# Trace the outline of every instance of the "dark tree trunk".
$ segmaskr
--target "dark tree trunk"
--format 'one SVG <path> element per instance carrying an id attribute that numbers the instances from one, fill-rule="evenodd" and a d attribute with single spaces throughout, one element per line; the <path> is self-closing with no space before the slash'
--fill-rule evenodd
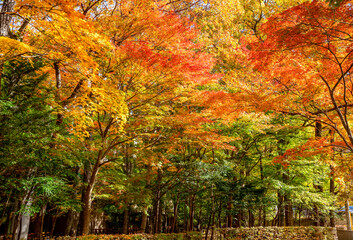
<path id="1" fill-rule="evenodd" d="M 202 230 L 202 206 L 200 206 L 200 209 L 198 217 L 197 230 L 200 231 Z"/>
<path id="2" fill-rule="evenodd" d="M 177 199 L 174 205 L 173 214 L 171 225 L 171 233 L 175 232 L 176 222 L 177 222 L 178 214 L 179 198 L 180 194 L 178 192 L 177 197 Z"/>
<path id="3" fill-rule="evenodd" d="M 218 227 L 221 228 L 222 226 L 222 219 L 221 219 L 223 203 L 222 199 L 220 199 L 218 213 Z"/>
<path id="4" fill-rule="evenodd" d="M 330 193 L 333 195 L 335 195 L 335 191 L 334 180 L 333 174 L 331 174 L 330 183 Z M 335 227 L 335 220 L 334 211 L 332 210 L 330 210 L 330 225 L 331 227 Z M 331 171 L 332 173 L 332 168 L 334 167 L 330 166 Z"/>
<path id="5" fill-rule="evenodd" d="M 264 206 L 263 211 L 263 227 L 266 227 L 267 226 L 266 215 L 266 210 Z"/>
<path id="6" fill-rule="evenodd" d="M 194 203 L 195 195 L 189 197 L 189 224 L 188 224 L 189 226 L 188 231 L 193 231 L 194 225 L 193 227 L 194 215 Z"/>
<path id="7" fill-rule="evenodd" d="M 162 225 L 163 221 L 162 220 L 162 216 L 163 208 L 162 201 L 160 200 L 158 212 L 158 219 L 157 224 L 158 222 L 157 227 L 158 225 L 157 233 L 161 233 L 162 231 Z"/>
<path id="8" fill-rule="evenodd" d="M 123 230 L 123 234 L 129 234 L 128 230 L 129 222 L 129 206 L 126 206 L 126 210 L 125 208 L 124 213 Z"/>
<path id="9" fill-rule="evenodd" d="M 293 226 L 293 209 L 292 204 L 289 198 L 287 197 L 289 196 L 285 196 L 284 198 L 285 206 L 285 218 L 286 226 Z"/>
<path id="10" fill-rule="evenodd" d="M 249 227 L 254 227 L 255 219 L 254 215 L 251 210 L 248 210 L 249 221 L 248 226 Z"/>
<path id="11" fill-rule="evenodd" d="M 211 187 L 211 214 L 210 212 L 209 216 L 206 232 L 205 237 L 206 235 L 205 239 L 207 240 L 208 238 L 209 230 L 211 226 L 212 220 L 212 216 L 214 216 L 214 201 L 213 188 L 213 184 Z"/>
<path id="12" fill-rule="evenodd" d="M 352 226 L 351 220 L 349 208 L 349 200 L 347 199 L 345 203 L 345 207 L 346 221 L 347 230 L 352 230 L 351 224 Z"/>
<path id="13" fill-rule="evenodd" d="M 43 238 L 43 229 L 44 219 L 46 211 L 47 206 L 46 204 L 42 206 L 40 211 L 37 215 L 35 219 L 34 231 L 34 235 L 36 239 L 42 240 Z"/>
<path id="14" fill-rule="evenodd" d="M 285 215 L 283 203 L 283 195 L 278 192 L 278 202 L 279 200 L 278 209 L 278 217 L 277 226 L 284 226 L 285 219 Z"/>
<path id="15" fill-rule="evenodd" d="M 188 222 L 189 218 L 187 208 L 188 204 L 187 201 L 189 200 L 185 199 L 184 208 L 184 231 L 188 231 Z"/>
<path id="16" fill-rule="evenodd" d="M 230 196 L 229 202 L 227 204 L 227 227 L 230 228 L 233 226 L 233 219 L 232 212 L 231 212 L 233 207 L 232 203 L 232 199 Z"/>
<path id="17" fill-rule="evenodd" d="M 152 225 L 153 229 L 152 232 L 153 234 L 158 233 L 158 229 L 159 229 L 158 225 L 160 221 L 159 219 L 160 215 L 160 207 L 161 203 L 160 196 L 160 190 L 157 190 L 155 196 L 155 201 L 153 207 L 153 220 Z"/>
<path id="18" fill-rule="evenodd" d="M 82 235 L 88 235 L 90 230 L 89 228 L 90 226 L 91 213 L 92 201 L 92 194 L 100 166 L 101 166 L 102 162 L 101 152 L 99 152 L 97 161 L 96 162 L 93 169 L 84 194 L 83 203 L 82 224 Z"/>
<path id="19" fill-rule="evenodd" d="M 56 222 L 58 217 L 57 213 L 54 217 L 53 215 L 52 222 L 52 224 L 49 236 L 50 240 L 51 239 L 53 238 L 54 228 L 55 230 Z"/>
<path id="20" fill-rule="evenodd" d="M 140 230 L 141 233 L 145 233 L 147 224 L 147 216 L 148 208 L 146 207 L 143 209 L 142 216 Z"/>

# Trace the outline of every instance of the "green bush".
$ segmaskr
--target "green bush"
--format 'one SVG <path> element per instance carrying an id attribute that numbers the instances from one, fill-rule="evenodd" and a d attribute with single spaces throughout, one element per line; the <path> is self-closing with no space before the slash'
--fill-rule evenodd
<path id="1" fill-rule="evenodd" d="M 161 234 L 151 235 L 147 234 L 143 234 L 121 235 L 93 235 L 81 236 L 76 238 L 67 236 L 59 237 L 56 238 L 56 240 L 202 240 L 202 234 L 199 232 L 189 232 L 187 233 L 181 233 Z"/>
<path id="2" fill-rule="evenodd" d="M 226 239 L 233 240 L 333 240 L 337 239 L 337 234 L 335 228 L 308 226 L 310 227 L 266 227 L 244 228 L 237 228 L 219 229 L 220 234 Z"/>

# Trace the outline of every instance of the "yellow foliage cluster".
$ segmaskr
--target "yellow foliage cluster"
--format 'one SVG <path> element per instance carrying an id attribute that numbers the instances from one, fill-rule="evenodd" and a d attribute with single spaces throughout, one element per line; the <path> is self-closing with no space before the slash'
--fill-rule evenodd
<path id="1" fill-rule="evenodd" d="M 32 47 L 22 42 L 6 37 L 1 37 L 0 35 L 0 61 L 3 62 L 17 57 L 24 56 L 30 56 L 33 50 Z"/>

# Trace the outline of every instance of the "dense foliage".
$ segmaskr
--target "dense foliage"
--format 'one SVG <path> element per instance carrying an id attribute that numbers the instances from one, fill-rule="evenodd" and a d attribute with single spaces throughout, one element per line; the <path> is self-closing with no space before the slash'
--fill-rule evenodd
<path id="1" fill-rule="evenodd" d="M 154 234 L 202 231 L 206 238 L 215 238 L 215 228 L 271 226 L 335 226 L 341 207 L 351 199 L 353 141 L 351 112 L 353 97 L 353 84 L 350 73 L 353 67 L 352 49 L 351 1 L 311 2 L 284 0 L 267 1 L 219 0 L 202 1 L 184 0 L 134 0 L 130 1 L 110 0 L 2 0 L 0 7 L 0 234 L 13 239 L 27 238 L 28 233 L 34 238 L 43 239 L 43 232 L 51 237 L 84 235 L 89 238 L 91 233 L 104 233 L 107 239 L 115 234 L 144 233 Z M 174 234 L 165 238 L 188 239 L 189 235 Z"/>

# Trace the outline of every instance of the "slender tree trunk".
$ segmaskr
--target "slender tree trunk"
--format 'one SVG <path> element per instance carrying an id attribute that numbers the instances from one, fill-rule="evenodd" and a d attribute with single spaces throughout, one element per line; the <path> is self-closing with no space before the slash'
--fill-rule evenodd
<path id="1" fill-rule="evenodd" d="M 15 234 L 16 226 L 17 212 L 19 209 L 19 203 L 18 199 L 15 199 L 14 206 L 13 205 L 13 210 L 10 215 L 10 220 L 9 225 L 5 234 L 5 239 L 7 239 L 7 234 L 11 234 L 13 235 Z"/>
<path id="2" fill-rule="evenodd" d="M 331 174 L 330 181 L 330 193 L 333 195 L 335 195 L 335 191 L 334 180 L 333 174 Z M 330 225 L 331 227 L 335 227 L 335 220 L 334 211 L 332 210 L 330 210 Z M 331 172 L 333 171 L 333 167 L 331 166 L 330 165 Z"/>
<path id="3" fill-rule="evenodd" d="M 278 192 L 278 198 L 279 202 L 278 207 L 278 222 L 277 226 L 284 226 L 285 215 L 284 211 L 283 202 L 283 195 Z"/>
<path id="4" fill-rule="evenodd" d="M 74 211 L 71 209 L 70 208 L 68 215 L 67 221 L 65 229 L 65 235 L 68 236 L 76 236 L 77 232 L 77 227 L 79 220 L 79 213 Z"/>
<path id="5" fill-rule="evenodd" d="M 227 227 L 230 228 L 233 226 L 233 219 L 232 212 L 231 212 L 233 207 L 232 202 L 232 197 L 230 197 L 229 202 L 227 204 Z"/>
<path id="6" fill-rule="evenodd" d="M 146 207 L 144 207 L 142 214 L 142 216 L 140 230 L 141 233 L 145 233 L 147 224 L 147 216 L 148 208 Z"/>
<path id="7" fill-rule="evenodd" d="M 57 213 L 55 216 L 53 216 L 52 224 L 49 236 L 50 240 L 51 239 L 53 238 L 54 228 L 55 230 L 56 222 L 58 217 Z"/>
<path id="8" fill-rule="evenodd" d="M 299 208 L 298 212 L 299 210 L 298 217 L 298 226 L 301 226 L 301 208 Z"/>
<path id="9" fill-rule="evenodd" d="M 34 232 L 35 238 L 41 240 L 43 239 L 43 227 L 45 214 L 46 212 L 47 204 L 46 204 L 42 206 L 40 211 L 37 215 L 35 219 Z"/>
<path id="10" fill-rule="evenodd" d="M 82 231 L 82 235 L 88 235 L 90 230 L 89 228 L 90 226 L 91 211 L 92 201 L 92 194 L 100 166 L 102 163 L 101 151 L 99 151 L 98 158 L 95 165 L 93 169 L 87 186 L 85 190 L 83 201 L 84 206 L 83 208 Z"/>
<path id="11" fill-rule="evenodd" d="M 160 200 L 158 212 L 158 216 L 157 227 L 158 225 L 157 233 L 161 233 L 162 231 L 162 217 L 163 207 L 161 199 Z"/>
<path id="12" fill-rule="evenodd" d="M 351 220 L 349 208 L 349 200 L 347 199 L 345 203 L 345 212 L 346 218 L 347 230 L 352 230 L 351 224 L 352 226 Z"/>
<path id="13" fill-rule="evenodd" d="M 291 201 L 287 195 L 284 197 L 285 207 L 285 218 L 286 226 L 293 226 L 293 209 Z"/>
<path id="14" fill-rule="evenodd" d="M 129 234 L 128 230 L 129 222 L 129 209 L 127 205 L 126 208 L 124 211 L 124 215 L 123 228 L 123 234 Z"/>
<path id="15" fill-rule="evenodd" d="M 266 215 L 266 209 L 264 206 L 263 211 L 263 227 L 266 227 L 267 226 Z"/>
<path id="16" fill-rule="evenodd" d="M 321 226 L 323 222 L 321 219 L 321 215 L 318 206 L 314 206 L 315 220 L 316 220 L 314 225 L 317 226 Z M 322 124 L 320 122 L 316 122 L 315 125 L 315 138 L 319 138 L 322 137 Z M 323 187 L 319 182 L 318 184 L 314 184 L 314 188 L 318 189 L 319 192 L 323 192 Z"/>
<path id="17" fill-rule="evenodd" d="M 214 202 L 213 205 L 212 217 L 211 232 L 211 240 L 215 239 L 214 238 L 215 223 L 215 213 Z"/>
<path id="18" fill-rule="evenodd" d="M 180 194 L 178 192 L 177 197 L 177 199 L 174 205 L 173 214 L 171 226 L 171 233 L 175 232 L 176 222 L 177 222 L 178 214 L 179 198 Z"/>
<path id="19" fill-rule="evenodd" d="M 202 230 L 202 206 L 200 206 L 200 211 L 199 212 L 197 226 L 197 230 L 200 231 Z"/>
<path id="20" fill-rule="evenodd" d="M 249 208 L 248 213 L 249 218 L 248 227 L 254 227 L 254 224 L 255 220 L 254 215 L 250 209 Z"/>
<path id="21" fill-rule="evenodd" d="M 222 199 L 220 199 L 218 213 L 218 227 L 221 228 L 222 226 L 222 219 L 221 217 L 223 208 L 221 207 L 223 207 L 223 203 Z"/>
<path id="22" fill-rule="evenodd" d="M 28 230 L 30 218 L 29 213 L 18 213 L 16 217 L 15 218 L 15 224 L 14 224 L 12 240 L 28 239 L 27 238 L 28 234 Z M 32 195 L 35 188 L 35 186 L 32 186 L 30 190 L 28 190 L 23 198 L 20 203 L 19 207 L 20 209 L 23 205 L 26 210 L 31 207 L 32 203 Z M 30 176 L 32 174 L 29 174 L 29 178 Z M 32 172 L 31 170 L 28 172 Z"/>
<path id="23" fill-rule="evenodd" d="M 184 208 L 184 231 L 188 231 L 188 224 L 189 218 L 187 209 L 188 203 L 188 199 L 185 199 Z"/>
<path id="24" fill-rule="evenodd" d="M 213 189 L 213 185 L 211 185 L 211 214 L 209 214 L 209 217 L 206 231 L 206 235 L 205 239 L 207 240 L 208 238 L 209 230 L 211 226 L 212 218 L 213 213 L 214 215 L 214 200 Z"/>
<path id="25" fill-rule="evenodd" d="M 193 231 L 193 227 L 195 226 L 193 226 L 194 216 L 194 203 L 195 195 L 189 197 L 189 223 L 189 227 L 188 231 Z"/>

